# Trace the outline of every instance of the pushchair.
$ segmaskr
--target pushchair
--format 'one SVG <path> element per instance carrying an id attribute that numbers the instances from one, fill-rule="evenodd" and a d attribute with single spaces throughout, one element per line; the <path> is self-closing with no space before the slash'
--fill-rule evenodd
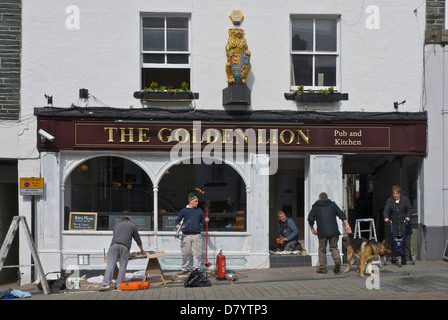
<path id="1" fill-rule="evenodd" d="M 389 220 L 392 245 L 391 247 L 393 255 L 395 253 L 397 257 L 397 262 L 399 267 L 403 266 L 402 265 L 403 258 L 406 258 L 406 251 L 409 257 L 409 262 L 415 266 L 415 261 L 413 260 L 410 248 L 407 245 L 407 234 L 406 230 L 409 222 L 406 219 L 401 222 L 395 223 L 395 226 L 391 219 Z"/>

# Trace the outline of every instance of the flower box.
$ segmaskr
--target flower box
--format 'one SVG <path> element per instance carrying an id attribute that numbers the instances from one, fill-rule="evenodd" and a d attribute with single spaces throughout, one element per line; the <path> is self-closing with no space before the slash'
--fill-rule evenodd
<path id="1" fill-rule="evenodd" d="M 146 101 L 179 102 L 186 101 L 190 101 L 199 99 L 199 93 L 196 93 L 188 91 L 137 91 L 133 93 L 134 98 Z"/>
<path id="2" fill-rule="evenodd" d="M 286 100 L 295 100 L 301 102 L 335 102 L 343 100 L 348 100 L 348 93 L 338 93 L 338 92 L 323 94 L 325 93 L 311 92 L 313 93 L 308 92 L 304 92 L 300 94 L 292 93 L 285 93 L 284 95 Z"/>

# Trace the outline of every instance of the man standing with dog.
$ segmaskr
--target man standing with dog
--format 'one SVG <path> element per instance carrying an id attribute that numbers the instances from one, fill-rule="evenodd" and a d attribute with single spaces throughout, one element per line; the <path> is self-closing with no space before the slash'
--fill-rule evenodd
<path id="1" fill-rule="evenodd" d="M 341 261 L 340 253 L 337 247 L 340 234 L 336 217 L 337 218 L 344 222 L 346 233 L 351 234 L 352 232 L 346 216 L 338 206 L 334 202 L 330 200 L 325 192 L 319 193 L 319 199 L 314 203 L 308 216 L 308 220 L 312 233 L 318 236 L 319 241 L 318 254 L 320 267 L 317 269 L 317 273 L 327 273 L 327 265 L 326 250 L 327 242 L 329 243 L 331 255 L 335 263 L 334 272 L 337 273 L 340 271 Z M 313 228 L 315 221 L 317 224 L 317 230 Z"/>

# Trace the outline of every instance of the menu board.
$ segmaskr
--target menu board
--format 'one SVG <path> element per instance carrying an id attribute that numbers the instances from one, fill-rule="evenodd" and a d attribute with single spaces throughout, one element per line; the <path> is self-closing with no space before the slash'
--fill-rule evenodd
<path id="1" fill-rule="evenodd" d="M 137 228 L 138 231 L 150 231 L 151 229 L 151 216 L 147 215 L 127 215 L 131 221 Z M 109 218 L 109 230 L 113 230 L 114 226 L 119 223 L 120 223 L 122 218 L 124 215 L 120 214 L 122 215 L 110 215 Z"/>
<path id="2" fill-rule="evenodd" d="M 97 213 L 89 212 L 70 212 L 69 221 L 69 230 L 77 230 L 92 231 L 96 231 L 97 227 Z"/>

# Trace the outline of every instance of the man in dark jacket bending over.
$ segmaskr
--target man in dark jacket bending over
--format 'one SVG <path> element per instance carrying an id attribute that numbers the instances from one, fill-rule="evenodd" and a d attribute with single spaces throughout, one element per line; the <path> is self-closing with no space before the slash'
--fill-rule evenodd
<path id="1" fill-rule="evenodd" d="M 339 273 L 341 262 L 341 257 L 337 246 L 340 233 L 338 227 L 336 217 L 343 221 L 346 231 L 348 234 L 352 233 L 351 229 L 348 223 L 346 215 L 342 211 L 334 202 L 328 199 L 326 193 L 322 192 L 319 196 L 319 200 L 315 202 L 308 216 L 309 225 L 312 233 L 318 236 L 319 240 L 319 244 L 318 253 L 320 266 L 317 270 L 318 273 L 327 273 L 327 268 L 326 249 L 327 241 L 329 242 L 330 250 L 333 259 L 335 263 L 334 272 Z M 317 222 L 317 232 L 314 228 L 314 223 Z"/>

